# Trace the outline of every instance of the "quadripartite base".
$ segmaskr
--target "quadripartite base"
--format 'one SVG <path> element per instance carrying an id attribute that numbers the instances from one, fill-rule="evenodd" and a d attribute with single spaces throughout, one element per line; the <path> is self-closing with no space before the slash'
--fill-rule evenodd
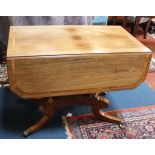
<path id="1" fill-rule="evenodd" d="M 26 130 L 24 131 L 23 136 L 25 137 L 37 131 L 46 125 L 52 118 L 57 110 L 60 108 L 67 106 L 76 105 L 74 104 L 81 105 L 87 105 L 92 107 L 92 111 L 95 116 L 99 119 L 107 122 L 121 124 L 122 120 L 118 118 L 107 114 L 102 112 L 102 115 L 100 111 L 102 109 L 103 109 L 107 108 L 109 105 L 109 100 L 103 97 L 103 95 L 106 93 L 98 93 L 94 94 L 80 95 L 71 96 L 67 96 L 48 98 L 44 98 L 39 100 L 35 100 L 35 101 L 40 103 L 39 105 L 39 109 L 43 116 L 39 121 Z"/>

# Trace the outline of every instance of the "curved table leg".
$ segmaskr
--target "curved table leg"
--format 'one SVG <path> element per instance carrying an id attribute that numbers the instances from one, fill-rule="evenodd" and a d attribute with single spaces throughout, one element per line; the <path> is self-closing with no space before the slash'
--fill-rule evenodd
<path id="1" fill-rule="evenodd" d="M 55 109 L 53 104 L 52 104 L 53 102 L 51 98 L 49 98 L 46 102 L 46 100 L 41 104 L 39 106 L 39 110 L 43 115 L 43 116 L 40 120 L 30 127 L 24 131 L 23 135 L 22 136 L 22 137 L 26 137 L 42 128 L 43 127 L 48 124 L 48 123 L 54 115 L 55 113 Z"/>
<path id="2" fill-rule="evenodd" d="M 101 113 L 101 109 L 104 109 L 108 107 L 109 105 L 109 100 L 105 98 L 104 97 L 99 95 L 100 94 L 95 94 L 95 98 L 99 101 L 95 103 L 92 107 L 92 111 L 96 117 L 103 121 L 109 122 L 112 123 L 116 123 L 121 124 L 122 120 L 114 116 L 108 114 L 102 111 Z"/>
<path id="3" fill-rule="evenodd" d="M 121 124 L 121 119 L 118 118 L 110 115 L 101 111 L 101 109 L 107 108 L 109 105 L 109 100 L 103 97 L 104 94 L 105 96 L 105 93 L 100 93 L 91 95 L 88 94 L 84 95 L 66 96 L 51 98 L 47 99 L 47 98 L 39 100 L 37 100 L 37 102 L 39 101 L 40 102 L 39 109 L 43 115 L 43 117 L 36 123 L 26 130 L 24 131 L 23 136 L 26 137 L 31 134 L 37 131 L 46 125 L 51 119 L 54 115 L 57 109 L 67 106 L 78 105 L 87 105 L 92 107 L 92 111 L 96 117 L 103 121 L 114 123 Z"/>

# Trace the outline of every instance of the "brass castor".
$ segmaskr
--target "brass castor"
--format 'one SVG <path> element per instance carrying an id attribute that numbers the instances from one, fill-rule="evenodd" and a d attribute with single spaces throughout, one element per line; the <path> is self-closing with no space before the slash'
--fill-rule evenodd
<path id="1" fill-rule="evenodd" d="M 25 131 L 24 131 L 22 135 L 21 134 L 21 138 L 27 138 L 29 135 L 29 133 Z"/>
<path id="2" fill-rule="evenodd" d="M 123 122 L 121 122 L 120 124 L 119 122 L 119 127 L 120 129 L 124 129 L 125 128 L 123 124 Z"/>

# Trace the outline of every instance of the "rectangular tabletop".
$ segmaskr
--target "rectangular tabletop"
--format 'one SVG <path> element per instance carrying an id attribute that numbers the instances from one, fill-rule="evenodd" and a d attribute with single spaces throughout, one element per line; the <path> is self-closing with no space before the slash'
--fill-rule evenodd
<path id="1" fill-rule="evenodd" d="M 138 41 L 132 36 L 124 29 L 120 26 L 92 26 L 87 26 L 11 26 L 10 31 L 8 47 L 7 53 L 7 57 L 39 56 L 44 55 L 42 56 L 49 55 L 58 55 L 79 54 L 85 54 L 104 53 L 139 52 L 150 52 L 150 50 Z"/>

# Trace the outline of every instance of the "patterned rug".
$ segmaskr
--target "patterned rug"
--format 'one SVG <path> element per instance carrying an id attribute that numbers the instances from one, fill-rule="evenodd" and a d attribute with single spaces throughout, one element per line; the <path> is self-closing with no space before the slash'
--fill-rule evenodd
<path id="1" fill-rule="evenodd" d="M 6 64 L 0 64 L 0 87 L 3 87 L 8 86 L 8 82 L 7 69 Z"/>
<path id="2" fill-rule="evenodd" d="M 99 120 L 92 114 L 87 115 L 71 116 L 63 117 L 63 119 L 66 131 L 68 138 L 77 139 L 155 139 L 155 105 L 151 106 L 149 106 L 124 110 L 120 110 L 108 112 L 108 113 L 116 116 L 123 119 L 123 127 L 121 128 L 116 124 L 111 123 L 103 122 Z"/>

